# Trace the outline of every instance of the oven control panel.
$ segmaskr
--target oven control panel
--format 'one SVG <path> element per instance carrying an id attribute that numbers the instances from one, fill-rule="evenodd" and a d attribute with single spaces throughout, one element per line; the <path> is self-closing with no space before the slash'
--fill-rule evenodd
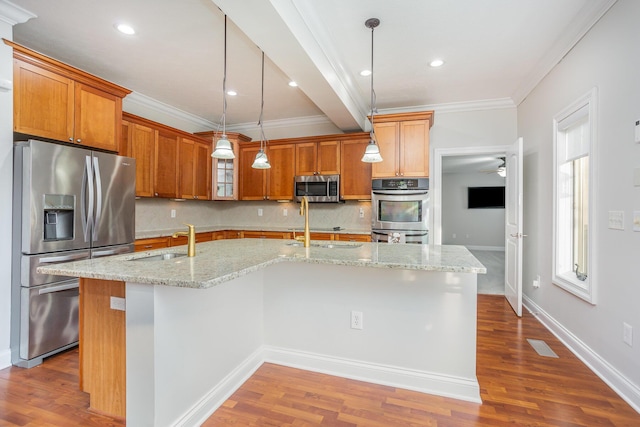
<path id="1" fill-rule="evenodd" d="M 429 190 L 429 178 L 390 178 L 388 179 L 376 179 L 372 180 L 372 189 L 375 190 Z"/>

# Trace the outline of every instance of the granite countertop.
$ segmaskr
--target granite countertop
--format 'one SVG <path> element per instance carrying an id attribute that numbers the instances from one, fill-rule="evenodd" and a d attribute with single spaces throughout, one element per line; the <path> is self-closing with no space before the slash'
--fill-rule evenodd
<path id="1" fill-rule="evenodd" d="M 185 256 L 169 260 L 143 261 L 138 259 L 154 255 L 169 253 L 186 253 L 186 247 L 170 248 L 46 266 L 37 268 L 40 273 L 99 279 L 125 281 L 147 284 L 194 288 L 208 288 L 282 261 L 382 268 L 469 273 L 486 273 L 486 269 L 464 246 L 436 246 L 408 244 L 367 243 L 312 241 L 312 247 L 305 248 L 293 240 L 265 239 L 231 239 L 196 244 L 196 256 L 190 258 Z"/>
<path id="2" fill-rule="evenodd" d="M 228 230 L 268 231 L 283 232 L 303 232 L 303 226 L 299 227 L 283 226 L 222 226 L 196 226 L 196 233 L 205 232 L 210 232 Z M 150 238 L 171 236 L 175 231 L 185 231 L 186 227 L 181 227 L 173 229 L 165 229 L 141 231 L 136 232 L 136 239 Z M 339 227 L 339 229 L 329 228 L 315 228 L 311 227 L 310 232 L 334 233 L 347 234 L 356 234 L 371 235 L 371 229 L 351 229 Z"/>

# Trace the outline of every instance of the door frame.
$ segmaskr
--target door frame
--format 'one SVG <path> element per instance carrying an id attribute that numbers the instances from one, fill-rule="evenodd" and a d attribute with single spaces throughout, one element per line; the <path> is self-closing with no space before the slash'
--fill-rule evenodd
<path id="1" fill-rule="evenodd" d="M 456 148 L 440 148 L 434 150 L 432 172 L 431 176 L 436 179 L 430 181 L 430 201 L 429 240 L 430 245 L 442 245 L 442 158 L 452 156 L 481 155 L 498 155 L 505 156 L 507 151 L 511 145 L 503 145 L 501 146 L 458 147 Z"/>

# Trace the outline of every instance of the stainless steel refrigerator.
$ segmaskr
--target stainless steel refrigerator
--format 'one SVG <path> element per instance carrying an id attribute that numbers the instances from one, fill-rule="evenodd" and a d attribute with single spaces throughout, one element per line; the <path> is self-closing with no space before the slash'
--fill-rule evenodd
<path id="1" fill-rule="evenodd" d="M 34 140 L 14 142 L 13 234 L 12 239 L 12 307 L 11 338 L 12 364 L 29 368 L 40 364 L 43 358 L 73 346 L 78 342 L 78 278 L 37 274 L 37 266 L 132 252 L 135 233 L 135 159 L 76 147 Z"/>

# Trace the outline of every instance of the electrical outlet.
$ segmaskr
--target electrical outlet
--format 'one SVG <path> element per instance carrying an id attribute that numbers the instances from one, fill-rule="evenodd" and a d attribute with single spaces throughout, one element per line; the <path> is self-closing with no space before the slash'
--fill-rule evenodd
<path id="1" fill-rule="evenodd" d="M 351 311 L 351 328 L 353 329 L 357 329 L 362 330 L 363 328 L 363 313 L 358 311 Z"/>
<path id="2" fill-rule="evenodd" d="M 625 322 L 623 322 L 623 342 L 629 345 L 630 346 L 632 346 L 632 326 L 628 324 Z"/>
<path id="3" fill-rule="evenodd" d="M 624 230 L 624 211 L 608 211 L 608 228 L 616 230 Z"/>
<path id="4" fill-rule="evenodd" d="M 263 209 L 259 208 L 258 211 L 258 216 L 261 216 L 259 217 L 263 216 Z"/>
<path id="5" fill-rule="evenodd" d="M 533 288 L 539 288 L 540 286 L 540 277 L 538 274 L 535 279 L 533 281 Z"/>
<path id="6" fill-rule="evenodd" d="M 360 218 L 364 218 L 364 208 L 360 207 L 362 208 L 359 208 L 359 216 Z"/>
<path id="7" fill-rule="evenodd" d="M 453 233 L 452 236 L 453 239 L 456 239 L 457 237 L 456 233 Z"/>
<path id="8" fill-rule="evenodd" d="M 114 310 L 125 311 L 126 306 L 126 302 L 125 298 L 111 296 L 110 299 L 110 308 Z"/>
<path id="9" fill-rule="evenodd" d="M 175 209 L 171 209 L 170 214 L 171 218 L 176 218 L 176 211 Z"/>
<path id="10" fill-rule="evenodd" d="M 283 208 L 283 216 L 288 216 L 288 210 L 287 208 Z"/>

